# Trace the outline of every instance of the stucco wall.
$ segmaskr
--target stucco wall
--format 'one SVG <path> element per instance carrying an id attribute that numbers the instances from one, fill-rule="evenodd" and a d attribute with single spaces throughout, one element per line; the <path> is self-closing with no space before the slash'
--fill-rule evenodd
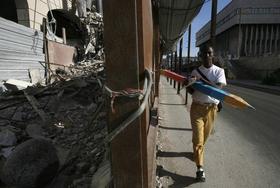
<path id="1" fill-rule="evenodd" d="M 43 20 L 43 18 L 47 16 L 49 9 L 64 9 L 69 10 L 71 7 L 71 1 L 69 0 L 15 0 L 19 2 L 15 4 L 17 5 L 18 23 L 28 27 L 40 30 Z M 23 4 L 23 1 L 26 1 L 26 5 Z M 49 1 L 49 6 L 48 4 Z"/>

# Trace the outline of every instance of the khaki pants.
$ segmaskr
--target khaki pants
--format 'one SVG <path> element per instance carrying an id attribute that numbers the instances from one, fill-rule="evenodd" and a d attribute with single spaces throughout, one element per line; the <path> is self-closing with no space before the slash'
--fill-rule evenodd
<path id="1" fill-rule="evenodd" d="M 193 102 L 191 106 L 190 115 L 191 119 L 192 131 L 193 132 L 192 136 L 193 148 L 194 156 L 194 160 L 197 166 L 203 166 L 204 152 L 204 147 L 207 140 L 213 128 L 213 125 L 214 121 L 217 111 L 217 106 L 213 104 L 207 104 L 209 105 Z"/>

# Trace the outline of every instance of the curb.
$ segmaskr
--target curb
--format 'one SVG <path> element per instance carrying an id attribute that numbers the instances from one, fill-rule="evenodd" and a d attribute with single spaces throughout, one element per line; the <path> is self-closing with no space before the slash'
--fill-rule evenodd
<path id="1" fill-rule="evenodd" d="M 263 87 L 258 85 L 248 84 L 240 82 L 234 82 L 228 81 L 229 84 L 238 86 L 246 88 L 255 90 L 264 92 L 276 95 L 280 95 L 280 88 L 278 89 L 266 87 Z"/>

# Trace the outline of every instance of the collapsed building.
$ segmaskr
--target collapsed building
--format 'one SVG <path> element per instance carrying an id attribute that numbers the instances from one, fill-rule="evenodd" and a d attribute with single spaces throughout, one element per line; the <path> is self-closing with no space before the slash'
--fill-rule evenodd
<path id="1" fill-rule="evenodd" d="M 101 2 L 79 0 L 75 1 L 44 0 L 36 1 L 16 1 L 4 1 L 0 13 L 0 78 L 1 82 L 0 109 L 0 186 L 33 187 L 89 187 L 95 184 L 96 179 L 100 179 L 97 171 L 104 166 L 108 169 L 104 139 L 107 133 L 105 104 L 107 99 L 104 93 L 104 81 L 105 77 L 104 68 L 103 25 L 103 16 L 95 7 Z"/>

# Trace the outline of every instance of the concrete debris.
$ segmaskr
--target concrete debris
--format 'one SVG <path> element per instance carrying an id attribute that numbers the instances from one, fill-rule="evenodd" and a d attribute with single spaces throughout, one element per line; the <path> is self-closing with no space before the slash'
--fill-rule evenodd
<path id="1" fill-rule="evenodd" d="M 3 167 L 1 175 L 1 180 L 10 186 L 21 187 L 40 187 L 45 184 L 49 182 L 55 175 L 59 167 L 59 163 L 55 148 L 54 148 L 53 144 L 45 140 L 41 139 L 31 139 L 17 146 L 8 158 Z"/>
<path id="2" fill-rule="evenodd" d="M 86 17 L 86 12 L 87 4 L 86 0 L 76 0 L 77 4 L 77 6 L 78 14 L 80 18 Z"/>
<path id="3" fill-rule="evenodd" d="M 51 75 L 51 83 L 53 83 L 59 81 L 68 81 L 72 79 L 73 81 L 73 78 L 83 76 L 83 77 L 87 76 L 91 76 L 93 74 L 97 74 L 104 71 L 105 68 L 103 67 L 105 66 L 104 61 L 99 60 L 95 60 L 91 59 L 92 60 L 86 60 L 86 59 L 79 62 L 78 62 L 74 65 L 70 66 L 66 69 L 64 70 L 60 68 L 57 68 Z"/>
<path id="4" fill-rule="evenodd" d="M 12 79 L 8 79 L 4 84 L 6 88 L 12 90 L 16 91 L 22 89 L 24 89 L 28 87 L 33 85 L 32 83 L 20 80 Z"/>
<path id="5" fill-rule="evenodd" d="M 103 63 L 101 61 L 97 63 L 89 63 L 85 62 L 80 64 L 71 72 L 64 75 L 63 79 L 59 79 L 53 83 L 46 86 L 35 86 L 29 87 L 23 90 L 3 93 L 0 96 L 0 135 L 0 155 L 0 162 L 4 163 L 2 170 L 0 165 L 1 176 L 0 187 L 8 188 L 8 186 L 30 187 L 34 187 L 37 180 L 41 182 L 40 187 L 54 185 L 68 187 L 81 187 L 85 188 L 91 186 L 92 177 L 98 170 L 104 158 L 106 147 L 102 144 L 107 132 L 106 110 L 104 106 L 106 97 L 105 98 L 102 86 L 105 77 Z M 39 169 L 33 156 L 38 156 L 37 152 L 42 150 L 38 146 L 31 147 L 24 146 L 31 139 L 47 142 L 53 146 L 55 153 L 52 159 L 56 159 L 60 165 L 53 170 L 59 168 L 57 172 L 51 172 L 55 176 L 45 180 L 38 180 Z M 21 160 L 28 164 L 28 168 L 15 159 L 23 158 L 22 154 L 24 154 L 34 161 L 25 159 Z M 28 177 L 19 173 L 30 170 Z M 48 121 L 44 122 L 42 116 L 48 117 Z M 12 146 L 16 146 L 16 150 L 13 150 Z M 36 145 L 37 141 L 31 141 Z"/>
<path id="6" fill-rule="evenodd" d="M 104 28 L 103 19 L 102 15 L 96 12 L 88 11 L 87 14 L 86 18 L 83 21 L 83 22 L 86 26 L 88 34 L 86 41 L 87 46 L 86 44 L 85 50 L 86 60 L 91 60 L 91 59 L 104 61 L 105 58 L 104 53 L 103 34 Z"/>
<path id="7" fill-rule="evenodd" d="M 5 129 L 1 131 L 0 134 L 0 146 L 12 146 L 16 144 L 17 140 L 17 139 L 14 133 L 11 131 L 7 129 Z"/>
<path id="8" fill-rule="evenodd" d="M 0 152 L 0 157 L 2 154 L 3 157 L 8 158 L 9 156 L 13 151 L 15 147 L 14 146 L 10 147 L 2 148 Z"/>
<path id="9" fill-rule="evenodd" d="M 26 127 L 25 131 L 28 135 L 29 137 L 34 138 L 43 138 L 43 129 L 41 125 L 39 124 L 30 124 Z"/>
<path id="10" fill-rule="evenodd" d="M 90 188 L 105 187 L 103 188 L 107 187 L 107 186 L 111 180 L 111 170 L 110 163 L 109 161 L 105 161 L 99 166 L 101 166 L 95 174 L 92 179 L 91 186 Z"/>
<path id="11" fill-rule="evenodd" d="M 0 95 L 0 187 L 7 188 L 11 186 L 32 188 L 33 187 L 66 188 L 70 187 L 75 188 L 92 188 L 96 179 L 101 177 L 97 174 L 104 174 L 106 175 L 101 182 L 103 186 L 111 180 L 110 167 L 106 162 L 104 166 L 106 147 L 103 143 L 104 139 L 107 134 L 107 122 L 106 118 L 107 114 L 105 107 L 106 102 L 103 90 L 103 84 L 105 77 L 103 34 L 103 20 L 102 15 L 98 14 L 93 4 L 93 0 L 76 0 L 80 5 L 81 22 L 86 25 L 88 31 L 88 35 L 85 40 L 84 46 L 75 46 L 77 50 L 77 57 L 74 65 L 60 67 L 60 68 L 49 69 L 47 80 L 48 85 L 42 86 L 40 80 L 38 71 L 30 71 L 33 83 L 10 79 L 4 83 L 5 89 Z M 47 38 L 57 38 L 51 31 L 50 24 L 48 24 Z M 85 10 L 85 6 L 92 7 Z"/>
<path id="12" fill-rule="evenodd" d="M 40 69 L 30 69 L 28 70 L 32 85 L 33 84 L 41 84 L 43 83 L 43 79 L 41 77 Z"/>

